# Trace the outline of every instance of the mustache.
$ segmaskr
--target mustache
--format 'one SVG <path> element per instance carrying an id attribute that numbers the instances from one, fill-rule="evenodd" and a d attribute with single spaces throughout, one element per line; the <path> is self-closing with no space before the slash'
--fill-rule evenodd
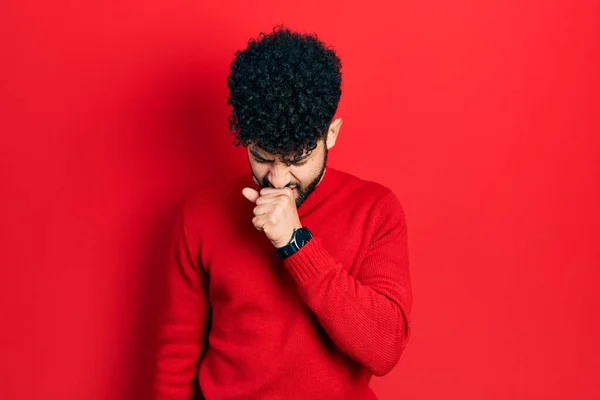
<path id="1" fill-rule="evenodd" d="M 275 188 L 268 182 L 262 182 L 261 184 L 262 188 Z M 300 186 L 296 184 L 296 185 L 289 184 L 284 187 L 288 187 L 293 188 L 293 187 L 300 188 Z"/>

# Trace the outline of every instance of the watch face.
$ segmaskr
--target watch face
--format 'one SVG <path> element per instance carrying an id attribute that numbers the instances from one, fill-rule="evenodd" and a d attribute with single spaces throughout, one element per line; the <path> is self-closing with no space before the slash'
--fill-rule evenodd
<path id="1" fill-rule="evenodd" d="M 310 231 L 306 228 L 302 228 L 296 231 L 296 241 L 299 247 L 300 247 L 307 243 L 312 237 L 312 235 Z"/>
<path id="2" fill-rule="evenodd" d="M 297 251 L 309 241 L 313 238 L 312 233 L 305 227 L 303 227 L 294 231 L 293 238 L 289 244 L 276 250 L 276 254 L 281 258 L 286 258 L 293 254 Z"/>

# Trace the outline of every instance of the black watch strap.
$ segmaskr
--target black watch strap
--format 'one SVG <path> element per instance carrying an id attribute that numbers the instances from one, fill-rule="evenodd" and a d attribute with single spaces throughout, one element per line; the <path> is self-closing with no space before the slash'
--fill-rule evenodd
<path id="1" fill-rule="evenodd" d="M 276 254 L 280 259 L 284 259 L 294 254 L 298 251 L 307 243 L 313 238 L 313 236 L 309 229 L 305 227 L 300 228 L 295 228 L 290 243 L 280 248 L 276 248 Z"/>

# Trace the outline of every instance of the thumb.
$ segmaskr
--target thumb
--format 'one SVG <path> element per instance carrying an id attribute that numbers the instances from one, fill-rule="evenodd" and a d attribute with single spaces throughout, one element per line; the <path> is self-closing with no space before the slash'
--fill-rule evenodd
<path id="1" fill-rule="evenodd" d="M 247 198 L 250 201 L 254 203 L 256 202 L 256 201 L 260 196 L 259 192 L 251 188 L 250 188 L 247 187 L 242 190 L 242 193 L 246 199 Z"/>

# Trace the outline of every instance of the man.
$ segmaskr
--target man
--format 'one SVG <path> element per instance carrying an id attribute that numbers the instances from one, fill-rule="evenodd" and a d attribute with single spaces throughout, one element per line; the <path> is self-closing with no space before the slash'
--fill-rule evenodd
<path id="1" fill-rule="evenodd" d="M 335 145 L 343 120 L 333 119 L 341 94 L 341 63 L 334 51 L 314 37 L 276 28 L 272 33 L 250 41 L 246 50 L 237 52 L 228 78 L 231 129 L 236 135 L 235 144 L 247 147 L 251 173 L 230 182 L 200 189 L 187 201 L 176 227 L 168 279 L 168 298 L 161 327 L 155 388 L 156 399 L 314 399 L 376 399 L 368 384 L 372 375 L 383 376 L 397 364 L 410 335 L 409 315 L 412 301 L 407 254 L 406 224 L 402 207 L 393 192 L 386 187 L 327 166 L 328 151 Z"/>

